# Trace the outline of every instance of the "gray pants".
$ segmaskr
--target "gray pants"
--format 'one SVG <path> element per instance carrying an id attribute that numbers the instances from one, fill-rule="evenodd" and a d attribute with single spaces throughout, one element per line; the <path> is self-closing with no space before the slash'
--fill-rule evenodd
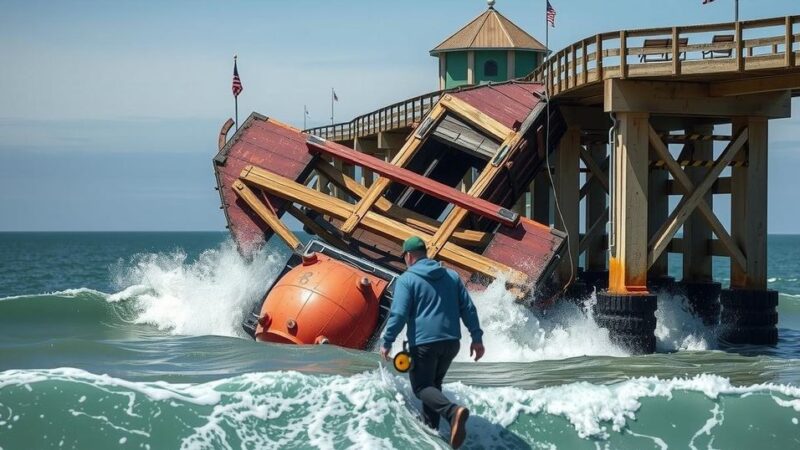
<path id="1" fill-rule="evenodd" d="M 438 429 L 440 417 L 444 417 L 449 422 L 452 418 L 457 406 L 441 393 L 442 382 L 452 362 L 459 350 L 460 344 L 458 340 L 448 340 L 419 345 L 409 349 L 413 362 L 413 367 L 408 374 L 414 394 L 423 402 L 423 419 L 426 425 L 434 429 Z"/>

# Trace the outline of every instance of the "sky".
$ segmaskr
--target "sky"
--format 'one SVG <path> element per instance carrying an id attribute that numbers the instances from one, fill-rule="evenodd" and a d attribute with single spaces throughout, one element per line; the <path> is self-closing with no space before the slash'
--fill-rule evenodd
<path id="1" fill-rule="evenodd" d="M 244 91 L 239 98 L 240 121 L 253 111 L 302 127 L 304 104 L 310 110 L 309 127 L 330 121 L 330 88 L 337 91 L 336 120 L 341 122 L 399 100 L 435 90 L 438 86 L 438 63 L 427 52 L 486 8 L 485 0 L 380 0 L 202 1 L 0 1 L 0 231 L 223 230 L 225 225 L 216 191 L 211 162 L 221 124 L 234 113 L 230 87 L 233 54 L 237 52 Z M 559 49 L 585 37 L 611 30 L 728 21 L 733 19 L 733 0 L 719 0 L 704 6 L 701 0 L 550 0 L 557 11 L 557 27 L 550 32 L 550 48 Z M 795 196 L 800 162 L 800 101 L 794 99 L 794 118 L 770 122 L 769 232 L 800 233 L 800 214 Z M 544 0 L 497 0 L 496 9 L 544 42 Z M 741 19 L 800 14 L 796 0 L 740 0 Z"/>

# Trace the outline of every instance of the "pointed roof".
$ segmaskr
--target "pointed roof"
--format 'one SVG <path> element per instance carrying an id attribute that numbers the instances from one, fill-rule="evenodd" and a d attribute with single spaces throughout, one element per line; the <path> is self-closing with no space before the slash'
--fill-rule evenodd
<path id="1" fill-rule="evenodd" d="M 430 51 L 431 56 L 435 56 L 439 53 L 460 50 L 489 49 L 515 49 L 539 51 L 546 51 L 544 45 L 497 11 L 490 5 L 488 9 Z"/>

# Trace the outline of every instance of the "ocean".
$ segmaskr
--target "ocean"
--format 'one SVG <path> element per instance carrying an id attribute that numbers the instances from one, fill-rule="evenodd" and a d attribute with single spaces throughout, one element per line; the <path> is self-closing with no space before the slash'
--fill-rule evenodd
<path id="1" fill-rule="evenodd" d="M 446 448 L 447 424 L 437 433 L 425 428 L 418 419 L 420 405 L 411 392 L 407 378 L 386 367 L 375 353 L 325 346 L 304 347 L 254 343 L 240 329 L 241 319 L 288 256 L 287 250 L 271 245 L 249 262 L 241 258 L 226 233 L 206 233 L 0 233 L 0 450 L 33 449 L 235 449 Z M 470 362 L 464 346 L 445 381 L 444 392 L 471 409 L 466 449 L 777 449 L 800 448 L 800 236 L 769 236 L 769 287 L 780 292 L 779 344 L 774 347 L 718 347 L 714 331 L 685 312 L 681 297 L 659 294 L 656 355 L 632 356 L 613 345 L 585 310 L 569 302 L 540 315 L 513 303 L 499 282 L 474 296 L 485 332 L 486 356 L 480 363 Z M 726 264 L 715 260 L 717 277 L 727 283 Z M 671 272 L 680 272 L 679 262 L 672 260 Z"/>

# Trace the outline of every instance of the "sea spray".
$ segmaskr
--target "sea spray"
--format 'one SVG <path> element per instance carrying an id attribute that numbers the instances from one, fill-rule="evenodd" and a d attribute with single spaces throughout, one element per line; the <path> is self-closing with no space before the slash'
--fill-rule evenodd
<path id="1" fill-rule="evenodd" d="M 244 336 L 241 327 L 242 319 L 257 299 L 264 295 L 269 282 L 278 274 L 284 261 L 281 254 L 264 250 L 254 254 L 250 260 L 241 257 L 232 241 L 227 241 L 217 248 L 206 250 L 194 261 L 188 261 L 187 254 L 180 250 L 169 253 L 137 255 L 130 264 L 119 265 L 114 272 L 114 283 L 122 290 L 108 297 L 111 302 L 129 300 L 135 302 L 137 314 L 134 319 L 135 323 L 150 324 L 180 335 L 207 335 Z"/>

